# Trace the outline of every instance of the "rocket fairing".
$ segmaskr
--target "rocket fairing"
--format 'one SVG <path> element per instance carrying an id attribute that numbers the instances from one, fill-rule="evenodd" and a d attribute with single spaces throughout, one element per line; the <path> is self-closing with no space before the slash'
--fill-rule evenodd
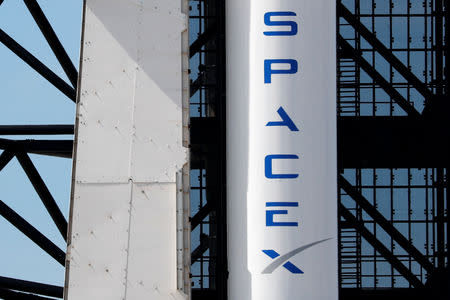
<path id="1" fill-rule="evenodd" d="M 336 82 L 336 18 L 335 1 L 327 0 L 266 0 L 227 0 L 226 12 L 227 28 L 227 155 L 228 253 L 229 271 L 228 292 L 230 300 L 276 300 L 306 299 L 311 300 L 338 299 L 337 218 Z"/>

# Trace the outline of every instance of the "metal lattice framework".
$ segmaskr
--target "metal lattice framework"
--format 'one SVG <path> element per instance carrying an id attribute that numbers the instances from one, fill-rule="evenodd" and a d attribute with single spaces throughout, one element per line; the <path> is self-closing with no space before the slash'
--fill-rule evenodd
<path id="1" fill-rule="evenodd" d="M 340 275 L 341 299 L 373 299 L 401 297 L 421 299 L 423 290 L 442 296 L 438 279 L 447 280 L 450 258 L 449 169 L 449 137 L 448 73 L 450 68 L 446 59 L 448 51 L 448 4 L 442 0 L 343 0 L 338 2 L 338 66 L 338 119 L 340 238 Z M 191 128 L 192 269 L 193 299 L 227 299 L 225 160 L 225 41 L 224 0 L 190 0 Z M 67 224 L 49 191 L 29 157 L 29 153 L 71 158 L 73 140 L 13 140 L 1 138 L 0 170 L 16 156 L 64 238 Z M 0 41 L 71 100 L 75 101 L 77 73 L 55 33 L 35 0 L 24 1 L 69 79 L 68 84 L 0 29 Z M 62 298 L 62 288 L 10 278 L 0 277 L 0 298 L 45 299 L 49 297 Z M 0 214 L 57 261 L 64 265 L 64 253 L 18 214 L 0 201 Z M 0 135 L 50 135 L 73 134 L 73 125 L 43 125 L 39 126 L 0 126 Z"/>
<path id="2" fill-rule="evenodd" d="M 0 147 L 3 151 L 0 156 L 0 172 L 13 158 L 17 159 L 46 209 L 50 217 L 50 222 L 54 223 L 64 240 L 66 240 L 67 222 L 45 182 L 30 158 L 29 154 L 35 154 L 68 158 L 72 157 L 73 140 L 62 140 L 57 138 L 58 135 L 72 135 L 75 127 L 71 125 L 0 125 Z M 60 91 L 70 101 L 75 102 L 78 77 L 78 73 L 52 27 L 36 0 L 23 0 L 26 6 L 70 82 L 65 81 L 0 28 L 0 42 Z M 51 285 L 4 277 L 0 277 L 0 298 L 7 299 L 51 299 L 47 297 L 62 298 L 64 288 Z M 0 215 L 60 264 L 65 266 L 65 251 L 57 246 L 48 238 L 20 215 L 0 200 Z M 35 135 L 43 135 L 52 136 L 52 139 L 44 140 L 29 139 Z M 27 139 L 15 139 L 3 138 L 10 136 L 23 136 Z"/>
<path id="3" fill-rule="evenodd" d="M 448 146 L 448 105 L 445 100 L 448 87 L 446 61 L 447 12 L 443 1 L 344 0 L 338 2 L 338 66 L 338 120 L 340 236 L 340 286 L 342 299 L 378 299 L 382 297 L 407 297 L 420 300 L 426 285 L 440 291 L 429 279 L 440 273 L 449 263 L 449 224 L 447 188 Z M 199 178 L 194 184 L 192 199 L 202 199 L 192 205 L 194 210 L 193 224 L 202 228 L 197 232 L 193 230 L 193 241 L 198 241 L 193 261 L 194 299 L 226 299 L 225 284 L 220 285 L 218 275 L 226 276 L 226 269 L 216 262 L 217 249 L 226 243 L 214 230 L 217 222 L 223 222 L 223 195 L 218 195 L 222 182 L 217 182 L 207 166 L 224 160 L 216 150 L 224 142 L 217 139 L 225 122 L 214 112 L 224 104 L 217 102 L 224 91 L 221 85 L 225 76 L 216 69 L 220 62 L 220 49 L 216 46 L 223 42 L 224 30 L 217 18 L 224 12 L 210 9 L 224 6 L 222 1 L 192 1 L 191 19 L 198 25 L 196 45 L 203 44 L 199 60 L 191 61 L 191 75 L 193 82 L 192 105 L 192 150 L 194 159 L 203 162 L 196 165 L 192 178 Z"/>

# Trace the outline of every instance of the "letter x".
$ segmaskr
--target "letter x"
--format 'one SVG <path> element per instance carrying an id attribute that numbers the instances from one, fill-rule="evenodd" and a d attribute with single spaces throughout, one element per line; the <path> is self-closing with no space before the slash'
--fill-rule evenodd
<path id="1" fill-rule="evenodd" d="M 276 269 L 282 265 L 285 268 L 289 271 L 294 274 L 303 274 L 304 272 L 290 262 L 288 260 L 297 254 L 309 248 L 324 242 L 333 239 L 331 238 L 321 240 L 302 246 L 287 253 L 281 256 L 280 254 L 273 250 L 262 250 L 262 252 L 274 260 L 274 261 L 269 264 L 262 272 L 262 274 L 270 274 Z"/>
<path id="2" fill-rule="evenodd" d="M 287 261 L 287 262 L 283 264 L 283 267 L 289 271 L 294 274 L 303 274 L 304 272 L 298 268 L 298 267 L 291 263 L 292 262 Z M 263 254 L 264 253 L 271 258 L 274 259 L 280 256 L 280 254 L 273 250 L 262 250 Z"/>

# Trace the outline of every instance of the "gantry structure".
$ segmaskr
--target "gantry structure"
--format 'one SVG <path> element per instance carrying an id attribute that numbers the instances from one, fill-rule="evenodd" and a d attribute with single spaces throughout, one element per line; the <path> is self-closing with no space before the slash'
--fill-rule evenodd
<path id="1" fill-rule="evenodd" d="M 339 275 L 340 299 L 392 299 L 397 298 L 422 299 L 426 296 L 445 299 L 449 298 L 447 286 L 450 282 L 450 218 L 449 209 L 450 201 L 448 173 L 450 169 L 448 82 L 448 2 L 441 0 L 337 0 L 337 89 L 339 198 Z M 225 0 L 190 0 L 190 86 L 191 178 L 192 299 L 227 299 L 227 279 L 225 119 L 226 88 L 225 75 Z M 72 158 L 73 141 L 54 138 L 47 140 L 29 139 L 33 135 L 73 135 L 74 125 L 43 125 L 37 126 L 0 125 L 0 170 L 16 157 L 36 190 L 50 216 L 49 221 L 56 225 L 62 236 L 66 236 L 67 222 L 29 156 L 35 154 Z M 0 42 L 59 90 L 62 96 L 75 102 L 78 73 L 36 0 L 23 0 L 69 79 L 64 81 L 0 28 Z M 63 287 L 5 277 L 0 277 L 0 298 L 24 297 L 30 299 L 62 298 Z M 0 215 L 57 261 L 64 266 L 65 252 L 4 203 L 0 201 Z M 12 139 L 8 136 L 24 135 L 24 139 Z"/>

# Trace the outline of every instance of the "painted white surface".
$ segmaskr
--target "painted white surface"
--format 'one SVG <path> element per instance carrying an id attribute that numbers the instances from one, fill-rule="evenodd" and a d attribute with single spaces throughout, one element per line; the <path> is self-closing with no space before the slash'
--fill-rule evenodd
<path id="1" fill-rule="evenodd" d="M 86 0 L 82 46 L 79 100 L 77 108 L 77 128 L 75 149 L 74 170 L 65 295 L 65 300 L 92 299 L 181 299 L 186 297 L 177 290 L 177 174 L 187 162 L 187 122 L 186 115 L 188 94 L 187 81 L 187 48 L 185 40 L 187 28 L 187 3 L 179 0 L 150 1 L 126 0 Z"/>
<path id="2" fill-rule="evenodd" d="M 300 299 L 317 300 L 338 299 L 337 233 L 336 100 L 336 31 L 335 2 L 331 0 L 276 0 L 258 1 L 228 0 L 226 9 L 227 31 L 227 164 L 229 295 L 230 300 Z M 289 261 L 305 273 L 293 274 L 281 265 L 270 274 L 263 274 L 263 270 L 274 261 L 261 250 L 273 250 L 282 255 L 300 247 L 323 239 L 330 239 L 290 257 Z M 292 20 L 298 24 L 298 34 L 291 36 L 266 36 L 263 31 L 289 30 L 289 26 L 268 27 L 263 20 L 266 12 L 293 11 L 297 16 L 276 17 L 272 20 Z M 265 59 L 295 59 L 298 63 L 298 72 L 294 74 L 273 75 L 271 84 L 264 83 L 264 63 Z M 298 160 L 274 160 L 273 173 L 296 173 L 299 177 L 291 179 L 270 179 L 265 176 L 265 157 L 272 154 L 291 154 L 299 156 Z M 273 220 L 281 222 L 298 222 L 298 226 L 266 226 L 266 212 L 272 209 L 277 210 L 288 209 L 288 215 L 276 215 Z M 265 126 L 270 121 L 282 121 L 277 111 L 282 106 L 300 131 L 292 131 L 286 126 Z M 266 207 L 266 202 L 297 202 L 299 207 Z M 280 65 L 277 69 L 287 68 Z"/>

